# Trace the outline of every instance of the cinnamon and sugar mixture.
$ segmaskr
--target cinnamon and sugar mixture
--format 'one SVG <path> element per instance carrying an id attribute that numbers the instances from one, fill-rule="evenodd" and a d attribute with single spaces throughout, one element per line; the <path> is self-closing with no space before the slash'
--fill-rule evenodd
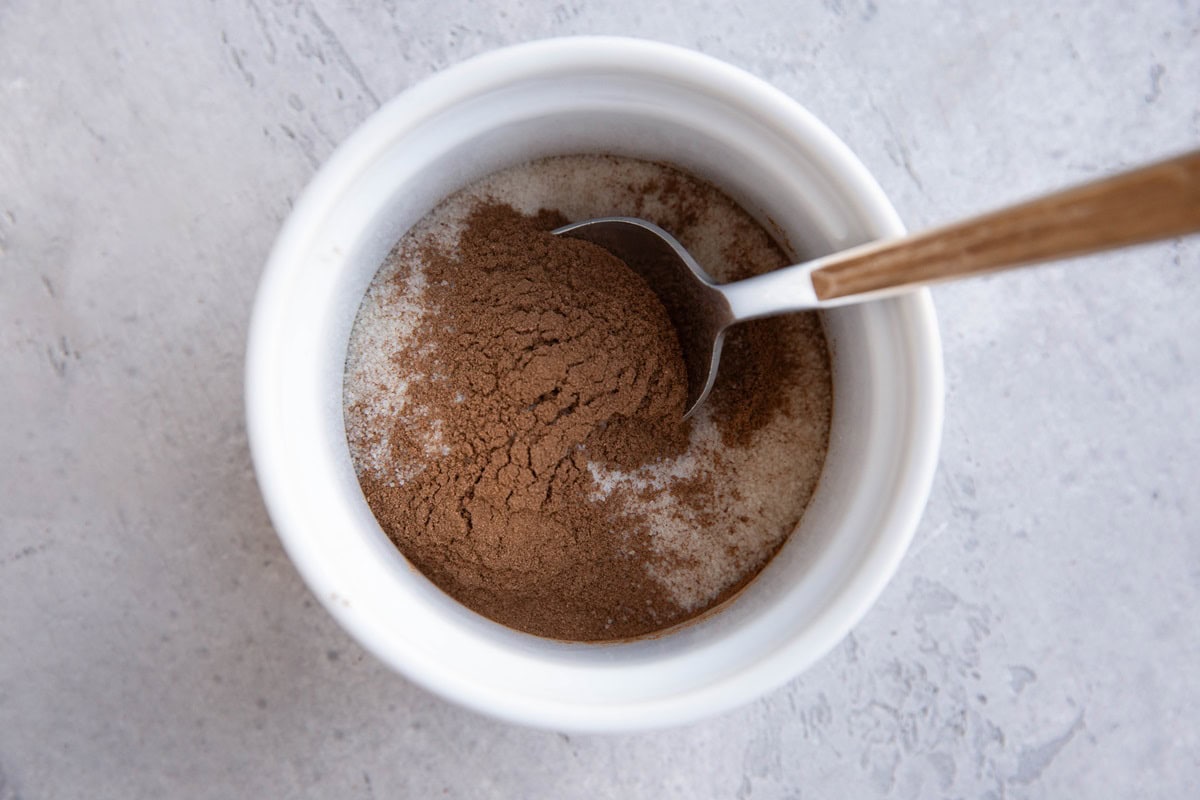
<path id="1" fill-rule="evenodd" d="M 726 341 L 720 376 L 709 400 L 691 420 L 682 423 L 687 384 L 679 345 L 665 311 L 643 279 L 598 246 L 549 233 L 569 221 L 612 215 L 642 216 L 673 232 L 718 281 L 734 280 L 783 266 L 789 261 L 758 223 L 713 185 L 666 165 L 610 156 L 569 156 L 537 161 L 491 175 L 448 198 L 410 230 L 391 252 L 368 289 L 351 334 L 344 384 L 344 413 L 352 456 L 368 505 L 399 550 L 440 588 L 477 612 L 518 630 L 562 640 L 601 641 L 644 635 L 679 624 L 725 600 L 756 575 L 797 525 L 818 481 L 828 442 L 832 405 L 829 357 L 817 315 L 801 314 L 747 323 L 733 330 Z"/>

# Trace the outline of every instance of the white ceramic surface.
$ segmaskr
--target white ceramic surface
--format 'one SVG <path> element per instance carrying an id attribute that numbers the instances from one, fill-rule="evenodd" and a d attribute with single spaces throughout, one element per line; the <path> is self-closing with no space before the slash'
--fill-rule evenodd
<path id="1" fill-rule="evenodd" d="M 690 51 L 636 40 L 582 38 L 543 41 L 496 51 L 447 70 L 386 104 L 340 147 L 303 194 L 277 240 L 255 302 L 247 361 L 248 428 L 258 480 L 285 548 L 318 598 L 364 647 L 414 681 L 466 706 L 512 721 L 562 730 L 612 731 L 666 726 L 700 718 L 751 700 L 805 669 L 837 643 L 869 607 L 890 578 L 910 540 L 928 494 L 937 458 L 942 412 L 942 357 L 933 309 L 927 292 L 825 313 L 834 358 L 836 404 L 831 449 L 817 494 L 799 529 L 756 581 L 719 613 L 671 634 L 628 644 L 582 645 L 545 641 L 500 627 L 457 605 L 411 568 L 386 539 L 364 502 L 350 463 L 340 412 L 342 368 L 349 330 L 362 293 L 390 245 L 441 198 L 477 177 L 530 158 L 577 152 L 606 152 L 670 161 L 720 184 L 761 219 L 780 228 L 799 256 L 815 255 L 903 230 L 881 190 L 845 146 L 797 103 L 751 75 Z"/>

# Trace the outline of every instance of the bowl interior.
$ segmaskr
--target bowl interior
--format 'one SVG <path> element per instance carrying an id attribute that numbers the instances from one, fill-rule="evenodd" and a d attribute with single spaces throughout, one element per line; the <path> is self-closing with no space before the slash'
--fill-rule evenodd
<path id="1" fill-rule="evenodd" d="M 340 404 L 347 339 L 361 298 L 383 257 L 402 234 L 445 196 L 490 172 L 539 157 L 577 153 L 609 153 L 670 162 L 721 186 L 803 258 L 899 231 L 899 224 L 873 184 L 862 184 L 861 168 L 825 130 L 783 97 L 722 91 L 721 81 L 684 69 L 646 74 L 625 63 L 625 71 L 581 66 L 537 69 L 539 77 L 515 79 L 490 69 L 491 86 L 460 68 L 384 107 L 330 162 L 297 207 L 268 268 L 256 314 L 248 390 L 256 460 L 268 505 L 290 554 L 318 596 L 363 645 L 410 677 L 472 707 L 520 721 L 586 729 L 675 722 L 736 704 L 788 679 L 832 647 L 880 592 L 906 545 L 927 493 L 940 418 L 940 358 L 929 300 L 921 295 L 826 312 L 824 320 L 834 359 L 835 409 L 831 446 L 820 485 L 799 529 L 755 581 L 719 612 L 658 637 L 617 644 L 583 645 L 543 640 L 499 626 L 458 605 L 412 568 L 389 543 L 366 505 L 351 466 Z M 737 81 L 754 80 L 723 67 Z"/>

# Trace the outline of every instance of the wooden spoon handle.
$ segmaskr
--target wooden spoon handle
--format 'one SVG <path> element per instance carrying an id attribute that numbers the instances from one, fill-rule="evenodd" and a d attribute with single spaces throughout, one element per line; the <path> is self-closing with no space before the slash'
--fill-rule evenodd
<path id="1" fill-rule="evenodd" d="M 923 284 L 1130 245 L 1200 231 L 1200 150 L 1195 152 L 927 232 L 847 251 L 844 258 L 834 257 L 810 276 L 818 298 L 824 300 L 914 284 Z"/>

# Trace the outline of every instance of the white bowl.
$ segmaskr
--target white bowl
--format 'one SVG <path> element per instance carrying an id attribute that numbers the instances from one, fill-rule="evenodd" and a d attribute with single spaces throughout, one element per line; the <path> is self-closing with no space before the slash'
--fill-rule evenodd
<path id="1" fill-rule="evenodd" d="M 447 195 L 484 174 L 537 157 L 584 152 L 611 153 L 672 162 L 721 186 L 804 255 L 811 256 L 904 231 L 878 185 L 843 144 L 795 101 L 743 71 L 691 51 L 638 40 L 591 37 L 549 40 L 499 50 L 460 64 L 407 91 L 380 109 L 340 147 L 304 192 L 278 238 L 259 288 L 251 325 L 246 376 L 248 431 L 261 490 L 285 548 L 318 599 L 363 646 L 408 678 L 454 702 L 514 722 L 571 731 L 617 731 L 677 725 L 737 706 L 785 683 L 830 650 L 866 612 L 892 575 L 912 537 L 930 488 L 939 446 L 943 395 L 940 341 L 928 292 L 824 313 L 834 363 L 835 409 L 829 454 L 816 494 L 797 531 L 755 581 L 721 610 L 674 632 L 633 642 L 597 645 L 553 642 L 510 630 L 467 610 L 427 581 L 391 545 L 367 507 L 351 465 L 342 414 L 342 377 L 348 337 L 361 298 L 383 257 L 402 233 Z"/>

